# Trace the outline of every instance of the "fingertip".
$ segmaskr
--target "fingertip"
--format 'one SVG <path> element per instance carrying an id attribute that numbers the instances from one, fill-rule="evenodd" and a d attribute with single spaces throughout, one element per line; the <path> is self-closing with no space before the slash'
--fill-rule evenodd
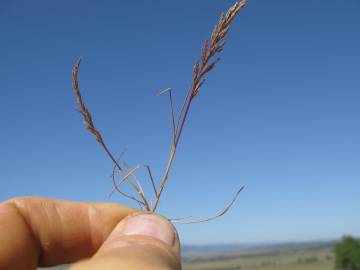
<path id="1" fill-rule="evenodd" d="M 135 240 L 141 243 L 153 244 L 167 250 L 171 251 L 174 256 L 178 259 L 180 259 L 180 244 L 178 234 L 173 224 L 166 218 L 154 213 L 149 213 L 137 212 L 131 214 L 119 222 L 97 253 L 100 254 L 114 248 L 122 247 L 130 244 L 133 245 Z"/>
<path id="2" fill-rule="evenodd" d="M 178 235 L 174 226 L 165 218 L 153 213 L 134 213 L 121 220 L 97 252 L 91 259 L 74 266 L 71 270 L 90 269 L 129 269 L 133 270 L 142 269 L 166 269 L 177 270 L 181 269 L 180 254 L 180 244 Z"/>

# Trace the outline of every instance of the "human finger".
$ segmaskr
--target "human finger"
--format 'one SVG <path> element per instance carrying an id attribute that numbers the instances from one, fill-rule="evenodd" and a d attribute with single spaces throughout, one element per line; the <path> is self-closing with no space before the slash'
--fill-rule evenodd
<path id="1" fill-rule="evenodd" d="M 180 253 L 180 244 L 177 232 L 173 226 L 167 219 L 152 213 L 135 213 L 120 221 L 108 238 L 93 257 L 85 260 L 74 265 L 70 270 L 113 270 L 118 269 L 141 270 L 181 270 Z"/>
<path id="2" fill-rule="evenodd" d="M 136 210 L 125 206 L 109 203 L 95 203 L 73 202 L 51 199 L 40 197 L 23 197 L 13 199 L 0 204 L 0 269 L 31 270 L 35 269 L 39 266 L 48 266 L 69 263 L 91 256 L 98 250 L 115 226 L 125 217 Z"/>

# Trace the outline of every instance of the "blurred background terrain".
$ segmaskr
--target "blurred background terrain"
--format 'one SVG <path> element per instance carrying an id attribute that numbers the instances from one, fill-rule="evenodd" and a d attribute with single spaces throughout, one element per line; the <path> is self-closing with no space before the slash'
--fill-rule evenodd
<path id="1" fill-rule="evenodd" d="M 248 246 L 242 245 L 218 245 L 196 246 L 183 246 L 183 270 L 249 270 L 253 269 L 266 270 L 288 269 L 303 270 L 326 270 L 335 269 L 335 261 L 339 261 L 339 254 L 335 252 L 335 247 L 340 244 L 332 240 L 332 242 L 292 243 L 272 245 L 252 245 Z M 348 269 L 355 270 L 359 269 L 360 247 L 360 243 L 358 249 L 350 252 L 357 252 L 357 261 L 357 265 L 344 267 L 339 269 Z M 68 266 L 61 266 L 50 269 L 57 270 L 67 269 Z"/>

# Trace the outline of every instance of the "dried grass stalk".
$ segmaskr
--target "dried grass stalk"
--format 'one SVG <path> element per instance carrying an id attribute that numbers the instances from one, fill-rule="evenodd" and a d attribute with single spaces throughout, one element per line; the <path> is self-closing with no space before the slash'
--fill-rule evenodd
<path id="1" fill-rule="evenodd" d="M 219 54 L 224 48 L 227 43 L 225 39 L 229 31 L 233 19 L 246 4 L 246 0 L 243 0 L 234 4 L 226 13 L 221 15 L 218 23 L 213 30 L 209 40 L 205 40 L 204 44 L 201 50 L 201 57 L 195 61 L 193 72 L 192 85 L 185 98 L 176 121 L 175 118 L 172 95 L 172 90 L 168 88 L 159 94 L 168 93 L 171 113 L 172 127 L 172 144 L 167 164 L 159 188 L 156 188 L 155 182 L 153 178 L 150 166 L 140 164 L 131 169 L 122 167 L 109 150 L 104 141 L 101 134 L 94 125 L 91 115 L 82 98 L 78 83 L 78 73 L 81 60 L 76 61 L 73 71 L 73 87 L 78 106 L 78 110 L 84 119 L 87 129 L 92 133 L 103 148 L 114 164 L 112 176 L 113 184 L 113 189 L 110 194 L 117 191 L 124 196 L 140 204 L 145 210 L 155 212 L 158 206 L 163 191 L 168 178 L 184 126 L 193 100 L 199 93 L 206 80 L 206 76 L 217 64 L 220 60 Z M 153 203 L 149 203 L 140 182 L 134 174 L 139 168 L 145 168 L 148 174 L 152 185 L 155 198 Z M 236 193 L 228 206 L 223 210 L 214 216 L 201 220 L 176 221 L 187 224 L 210 221 L 223 215 L 229 210 L 234 203 L 244 187 L 241 187 Z M 140 198 L 136 198 L 121 191 L 120 186 L 127 181 L 134 189 Z M 115 176 L 117 171 L 121 173 L 123 177 L 120 182 L 116 183 Z"/>
<path id="2" fill-rule="evenodd" d="M 82 59 L 79 59 L 74 66 L 72 75 L 73 87 L 78 106 L 78 111 L 83 117 L 86 126 L 88 130 L 92 133 L 103 148 L 114 164 L 121 173 L 125 176 L 127 175 L 127 172 L 121 167 L 112 154 L 105 143 L 100 132 L 96 128 L 93 123 L 91 115 L 82 98 L 78 82 L 78 75 L 79 67 Z M 133 186 L 134 188 L 141 198 L 141 202 L 133 197 L 117 189 L 122 195 L 130 199 L 134 200 L 144 206 L 147 211 L 150 211 L 150 207 L 147 201 L 146 197 L 140 184 L 137 188 L 134 184 Z"/>
<path id="3" fill-rule="evenodd" d="M 226 13 L 221 15 L 218 25 L 215 26 L 210 38 L 210 43 L 206 39 L 201 51 L 201 62 L 197 59 L 194 66 L 193 75 L 192 86 L 185 99 L 178 118 L 177 124 L 177 128 L 173 130 L 174 136 L 174 142 L 171 148 L 170 154 L 166 169 L 157 195 L 152 210 L 155 211 L 160 199 L 162 192 L 167 181 L 168 177 L 176 151 L 193 99 L 198 95 L 200 89 L 206 81 L 206 74 L 214 68 L 216 64 L 220 61 L 220 56 L 213 60 L 212 59 L 223 50 L 226 44 L 225 38 L 229 30 L 230 25 L 234 18 L 238 13 L 246 4 L 246 0 L 240 2 L 236 2 Z M 170 99 L 171 97 L 171 91 L 169 91 Z"/>

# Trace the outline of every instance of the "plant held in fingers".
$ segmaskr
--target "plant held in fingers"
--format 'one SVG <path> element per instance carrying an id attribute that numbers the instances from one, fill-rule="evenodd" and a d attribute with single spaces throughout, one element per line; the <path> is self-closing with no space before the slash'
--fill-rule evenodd
<path id="1" fill-rule="evenodd" d="M 100 131 L 95 127 L 90 113 L 82 98 L 78 82 L 78 73 L 81 60 L 79 59 L 74 66 L 72 75 L 74 91 L 78 106 L 78 110 L 85 122 L 87 128 L 95 137 L 98 142 L 103 148 L 113 163 L 114 167 L 112 175 L 113 187 L 111 194 L 116 191 L 127 198 L 137 202 L 143 210 L 155 212 L 157 208 L 162 194 L 169 177 L 169 175 L 184 127 L 189 115 L 189 111 L 193 101 L 198 94 L 205 82 L 206 76 L 217 64 L 220 60 L 219 55 L 224 48 L 226 44 L 225 38 L 229 31 L 230 26 L 234 18 L 238 13 L 246 4 L 246 0 L 234 3 L 234 5 L 224 14 L 222 14 L 218 23 L 213 30 L 210 39 L 206 40 L 201 50 L 201 58 L 196 60 L 193 71 L 192 85 L 185 98 L 182 106 L 177 116 L 174 111 L 173 106 L 172 90 L 168 88 L 159 94 L 168 94 L 171 112 L 172 128 L 172 144 L 167 164 L 158 189 L 152 174 L 150 166 L 146 165 L 140 164 L 131 169 L 120 165 L 119 159 L 116 159 L 105 143 Z M 149 176 L 154 194 L 152 202 L 146 197 L 140 180 L 133 174 L 141 168 L 145 168 Z M 195 223 L 208 221 L 221 216 L 227 212 L 234 203 L 244 187 L 242 186 L 236 193 L 228 206 L 214 216 L 201 220 L 183 220 L 182 223 Z M 135 191 L 137 196 L 126 193 L 120 189 L 123 182 L 128 182 Z M 116 181 L 116 173 L 120 173 L 122 177 L 121 181 Z"/>

